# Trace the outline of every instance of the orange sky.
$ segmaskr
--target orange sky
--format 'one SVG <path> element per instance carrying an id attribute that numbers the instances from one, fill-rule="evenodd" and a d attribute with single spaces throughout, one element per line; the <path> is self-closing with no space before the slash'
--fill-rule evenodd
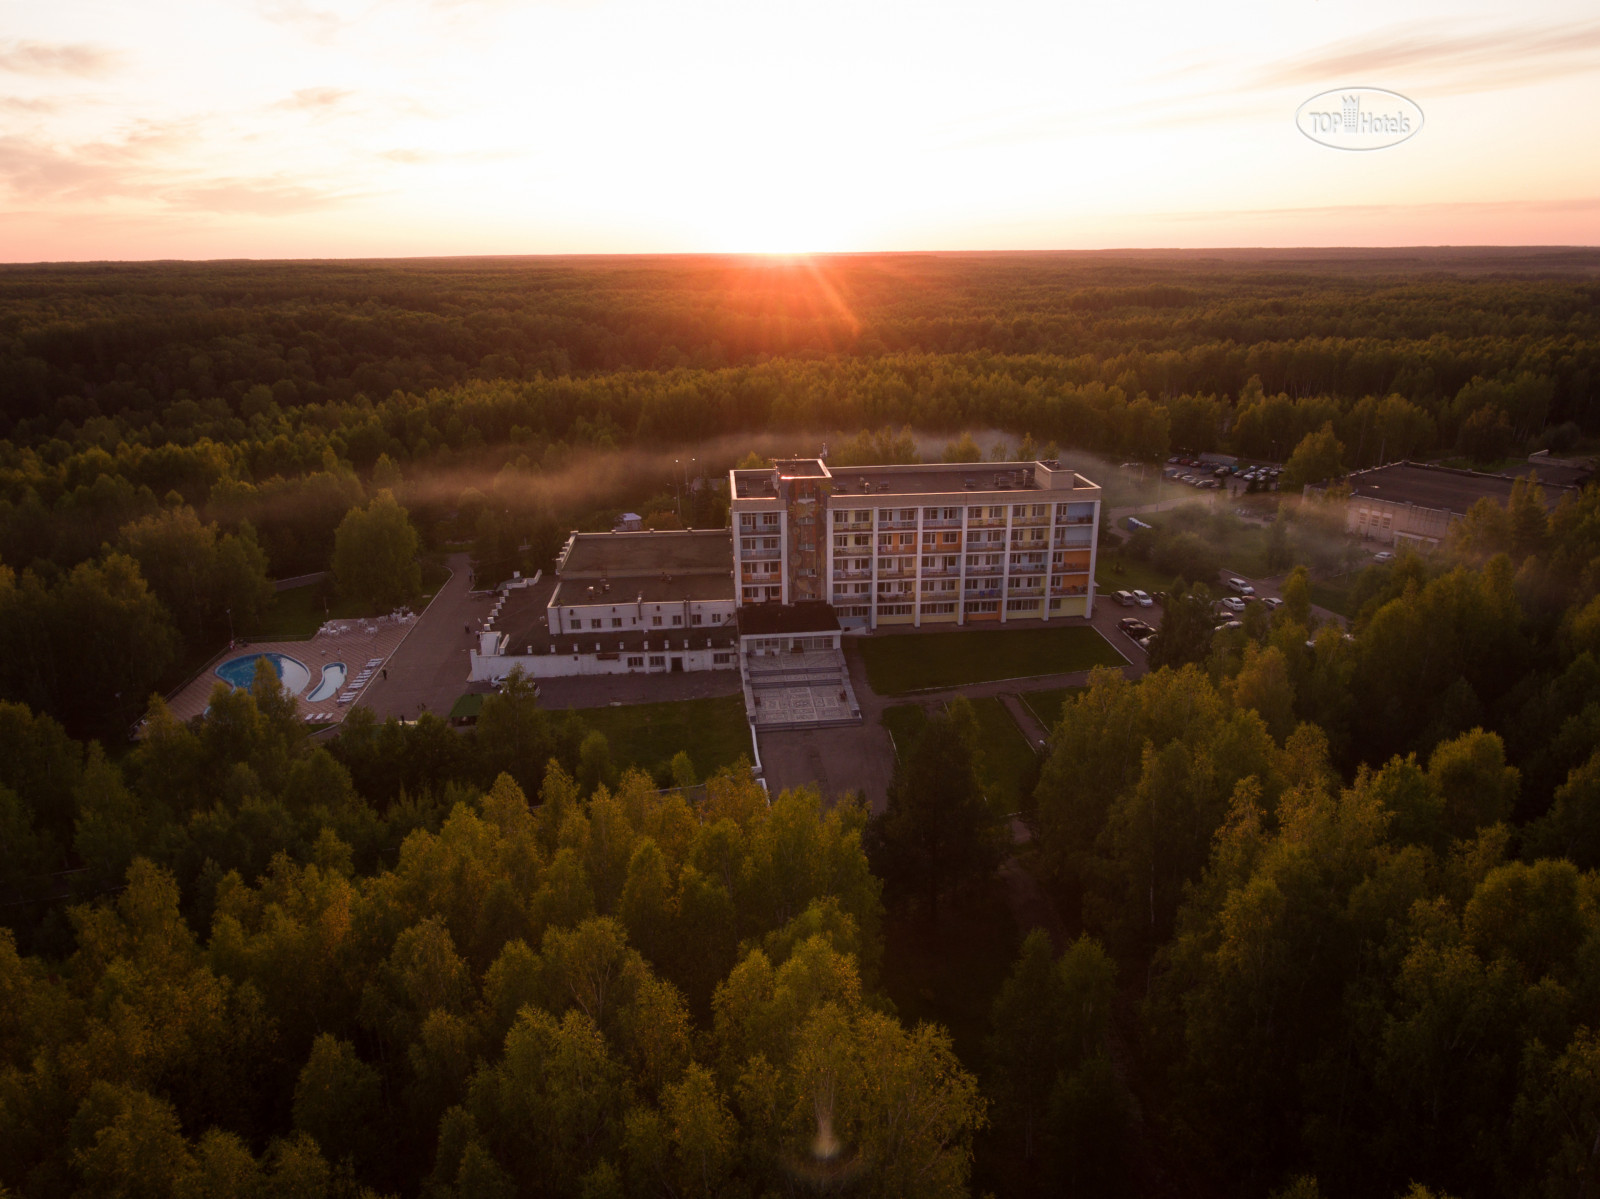
<path id="1" fill-rule="evenodd" d="M 734 250 L 1024 249 L 1232 245 L 1593 244 L 1600 240 L 1600 156 L 1589 114 L 1600 91 L 1600 16 L 1589 3 L 1458 6 L 1301 2 L 1205 6 L 1133 2 L 1100 13 L 1065 4 L 681 3 L 635 0 L 305 0 L 4 3 L 0 9 L 0 261 Z M 1315 93 L 1354 85 L 1387 88 L 1412 98 L 1427 115 L 1423 132 L 1392 149 L 1356 154 L 1315 145 L 1295 128 L 1295 108 Z"/>

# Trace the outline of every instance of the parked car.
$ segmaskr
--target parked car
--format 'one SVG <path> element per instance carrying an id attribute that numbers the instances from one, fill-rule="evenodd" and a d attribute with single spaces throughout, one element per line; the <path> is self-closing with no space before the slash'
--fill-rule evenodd
<path id="1" fill-rule="evenodd" d="M 1235 577 L 1227 579 L 1227 587 L 1237 595 L 1244 596 L 1254 596 L 1254 588 L 1249 582 L 1240 578 Z"/>
<path id="2" fill-rule="evenodd" d="M 1393 561 L 1395 556 L 1392 552 L 1386 551 L 1380 551 L 1374 555 L 1375 561 L 1379 563 L 1385 563 Z"/>
<path id="3" fill-rule="evenodd" d="M 1154 633 L 1155 629 L 1141 621 L 1135 621 L 1123 628 L 1122 632 L 1132 640 L 1137 641 Z"/>
<path id="4" fill-rule="evenodd" d="M 1269 611 L 1274 611 L 1281 607 L 1284 601 L 1280 598 L 1274 597 L 1266 597 L 1262 601 Z"/>
<path id="5" fill-rule="evenodd" d="M 1119 590 L 1114 593 L 1114 598 L 1119 605 L 1127 607 L 1135 606 L 1136 602 L 1130 592 L 1126 590 Z"/>
<path id="6" fill-rule="evenodd" d="M 1118 624 L 1118 629 L 1126 634 L 1132 628 L 1146 624 L 1141 619 L 1137 617 L 1130 616 L 1119 619 Z"/>
<path id="7" fill-rule="evenodd" d="M 1237 613 L 1244 611 L 1245 605 L 1243 599 L 1233 596 L 1226 596 L 1217 601 L 1218 607 Z"/>
<path id="8" fill-rule="evenodd" d="M 1242 622 L 1235 620 L 1230 620 L 1216 627 L 1221 630 L 1226 630 L 1241 629 L 1243 626 Z"/>
<path id="9" fill-rule="evenodd" d="M 1157 635 L 1153 630 L 1151 633 L 1141 638 L 1137 639 L 1135 643 L 1143 650 L 1148 653 L 1150 650 Z"/>
<path id="10" fill-rule="evenodd" d="M 1136 588 L 1132 593 L 1134 599 L 1137 605 L 1141 607 L 1149 607 L 1153 606 L 1153 601 L 1149 594 L 1144 591 Z"/>

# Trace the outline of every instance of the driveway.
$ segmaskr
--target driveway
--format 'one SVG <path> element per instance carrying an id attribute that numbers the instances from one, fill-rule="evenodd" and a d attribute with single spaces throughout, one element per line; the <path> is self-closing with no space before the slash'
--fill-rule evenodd
<path id="1" fill-rule="evenodd" d="M 389 718 L 414 719 L 424 711 L 446 717 L 457 698 L 467 691 L 469 669 L 468 652 L 477 642 L 462 630 L 481 621 L 492 605 L 492 595 L 469 593 L 470 564 L 467 553 L 450 555 L 445 564 L 452 573 L 384 666 L 388 676 L 372 680 L 358 702 L 372 710 L 380 720 Z"/>

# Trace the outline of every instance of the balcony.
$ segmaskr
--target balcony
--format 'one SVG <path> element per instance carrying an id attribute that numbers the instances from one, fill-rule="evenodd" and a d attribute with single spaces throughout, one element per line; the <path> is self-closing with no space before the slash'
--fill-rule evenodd
<path id="1" fill-rule="evenodd" d="M 767 561 L 781 559 L 783 551 L 780 547 L 772 549 L 741 549 L 739 555 L 742 561 Z"/>
<path id="2" fill-rule="evenodd" d="M 967 520 L 967 528 L 984 528 L 1005 527 L 1006 521 L 1004 517 L 995 518 L 985 517 L 981 518 L 973 517 Z"/>
<path id="3" fill-rule="evenodd" d="M 1002 589 L 997 587 L 977 589 L 969 589 L 963 594 L 967 600 L 979 599 L 996 599 L 1001 597 Z"/>
<path id="4" fill-rule="evenodd" d="M 1085 548 L 1093 543 L 1093 528 L 1079 528 L 1058 529 L 1054 541 L 1055 546 Z"/>
<path id="5" fill-rule="evenodd" d="M 1013 527 L 1045 526 L 1051 523 L 1051 518 L 1046 514 L 1045 516 L 1014 517 L 1011 522 Z"/>
<path id="6" fill-rule="evenodd" d="M 1046 590 L 1042 587 L 1022 588 L 1024 587 L 1011 587 L 1007 592 L 1008 597 L 1013 598 L 1023 598 L 1044 596 Z"/>
<path id="7" fill-rule="evenodd" d="M 959 528 L 962 524 L 961 518 L 928 518 L 924 517 L 922 524 L 923 529 Z"/>
<path id="8" fill-rule="evenodd" d="M 832 573 L 832 578 L 836 580 L 857 580 L 870 578 L 872 573 L 870 570 L 859 570 L 851 569 L 845 570 L 836 568 Z"/>
<path id="9" fill-rule="evenodd" d="M 870 531 L 873 526 L 871 521 L 849 521 L 847 522 L 834 522 L 831 527 L 836 531 Z"/>

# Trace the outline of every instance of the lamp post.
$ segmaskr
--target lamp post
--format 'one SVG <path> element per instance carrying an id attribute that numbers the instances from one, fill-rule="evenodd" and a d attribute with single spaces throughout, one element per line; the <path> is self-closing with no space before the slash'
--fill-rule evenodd
<path id="1" fill-rule="evenodd" d="M 230 648 L 234 643 L 234 631 L 231 618 L 231 606 L 225 609 L 228 617 L 230 634 Z"/>

